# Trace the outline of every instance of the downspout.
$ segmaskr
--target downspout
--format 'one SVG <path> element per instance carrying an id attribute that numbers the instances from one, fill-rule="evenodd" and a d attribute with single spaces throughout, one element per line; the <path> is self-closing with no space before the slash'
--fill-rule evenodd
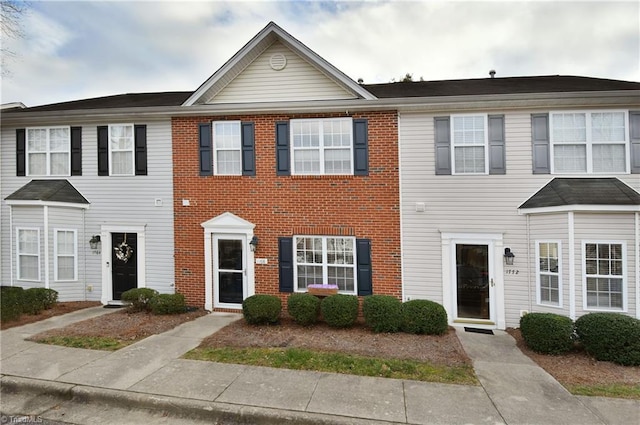
<path id="1" fill-rule="evenodd" d="M 13 207 L 9 204 L 9 222 L 10 244 L 9 248 L 10 256 L 10 286 L 14 286 L 14 242 L 13 237 L 14 233 L 13 222 Z"/>
<path id="2" fill-rule="evenodd" d="M 530 231 L 530 214 L 526 214 L 526 232 L 527 254 L 527 262 L 528 260 L 527 269 L 528 293 L 528 311 L 532 312 L 533 307 L 532 300 L 532 292 L 531 263 L 530 258 L 531 260 Z"/>
<path id="3" fill-rule="evenodd" d="M 569 312 L 571 320 L 576 320 L 575 290 L 575 243 L 574 212 L 570 211 L 568 214 L 568 228 L 569 232 L 568 236 L 569 248 Z"/>
<path id="4" fill-rule="evenodd" d="M 82 237 L 81 237 L 83 249 L 82 248 L 83 258 L 83 280 L 82 278 L 83 286 L 83 292 L 84 296 L 83 300 L 87 302 L 87 252 L 85 244 L 87 239 L 86 236 L 86 210 L 82 208 Z"/>
<path id="5" fill-rule="evenodd" d="M 636 212 L 635 215 L 635 273 L 635 284 L 636 314 L 636 318 L 640 319 L 640 212 Z"/>
<path id="6" fill-rule="evenodd" d="M 401 298 L 402 302 L 406 302 L 405 293 L 405 264 L 403 252 L 404 244 L 403 222 L 404 222 L 402 180 L 402 171 L 401 160 L 402 156 L 400 139 L 402 134 L 401 129 L 401 120 L 400 113 L 396 111 L 397 115 L 397 121 L 398 129 L 397 133 L 398 137 L 397 141 L 398 145 L 397 151 L 398 153 L 398 186 L 399 218 L 399 233 L 400 231 L 399 239 L 401 278 Z"/>
<path id="7" fill-rule="evenodd" d="M 48 206 L 45 205 L 44 208 L 44 255 L 45 259 L 44 263 L 45 273 L 45 288 L 50 289 L 49 270 L 49 225 L 48 210 Z"/>

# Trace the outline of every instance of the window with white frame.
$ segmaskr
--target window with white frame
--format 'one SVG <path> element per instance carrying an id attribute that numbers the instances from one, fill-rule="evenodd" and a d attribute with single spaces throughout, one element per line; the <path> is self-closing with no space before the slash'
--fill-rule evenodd
<path id="1" fill-rule="evenodd" d="M 323 236 L 294 236 L 295 256 L 294 279 L 297 291 L 305 291 L 309 285 L 337 285 L 339 292 L 356 294 L 356 287 L 355 242 L 355 238 L 345 237 Z"/>
<path id="2" fill-rule="evenodd" d="M 134 151 L 134 128 L 133 124 L 115 124 L 109 126 L 109 151 L 110 159 L 109 163 L 111 168 L 110 175 L 134 175 L 134 162 L 135 158 Z"/>
<path id="3" fill-rule="evenodd" d="M 328 119 L 299 119 L 291 120 L 291 141 L 293 174 L 302 175 L 346 175 L 353 174 L 353 123 L 351 118 L 332 118 Z"/>
<path id="4" fill-rule="evenodd" d="M 76 230 L 72 230 L 56 229 L 54 232 L 54 247 L 55 269 L 55 281 L 73 281 L 77 280 L 77 234 Z"/>
<path id="5" fill-rule="evenodd" d="M 18 228 L 16 241 L 17 265 L 17 276 L 18 280 L 40 281 L 40 258 L 39 229 Z"/>
<path id="6" fill-rule="evenodd" d="M 452 118 L 451 132 L 453 165 L 453 174 L 484 174 L 488 173 L 487 148 L 487 115 L 453 115 Z"/>
<path id="7" fill-rule="evenodd" d="M 537 272 L 538 290 L 538 302 L 541 304 L 556 306 L 561 306 L 561 277 L 560 246 L 560 242 L 545 242 L 537 242 L 537 256 L 538 268 Z"/>
<path id="8" fill-rule="evenodd" d="M 27 128 L 26 135 L 27 175 L 32 176 L 66 176 L 70 175 L 70 148 L 71 144 L 70 137 L 70 127 L 50 127 L 48 128 Z"/>
<path id="9" fill-rule="evenodd" d="M 622 310 L 624 306 L 624 277 L 625 263 L 624 244 L 620 243 L 583 243 L 585 278 L 586 308 L 613 310 Z"/>
<path id="10" fill-rule="evenodd" d="M 214 173 L 217 175 L 242 175 L 242 166 L 241 151 L 242 147 L 241 134 L 241 121 L 219 121 L 213 123 L 214 166 Z"/>
<path id="11" fill-rule="evenodd" d="M 624 173 L 628 171 L 628 153 L 629 147 L 628 130 L 628 117 L 625 111 L 608 111 L 606 112 L 551 112 L 550 117 L 550 134 L 554 173 Z"/>

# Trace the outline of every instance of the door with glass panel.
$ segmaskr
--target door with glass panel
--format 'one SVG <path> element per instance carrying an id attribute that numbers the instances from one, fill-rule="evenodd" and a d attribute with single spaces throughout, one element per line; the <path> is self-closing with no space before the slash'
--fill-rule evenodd
<path id="1" fill-rule="evenodd" d="M 214 304 L 217 306 L 234 305 L 241 304 L 245 298 L 247 294 L 246 261 L 246 237 L 243 235 L 215 235 L 213 242 L 214 292 Z"/>
<path id="2" fill-rule="evenodd" d="M 490 254 L 490 245 L 473 243 L 456 243 L 455 248 L 455 287 L 454 292 L 455 296 L 456 318 L 463 320 L 493 320 L 494 314 L 491 301 L 493 284 L 493 279 Z"/>

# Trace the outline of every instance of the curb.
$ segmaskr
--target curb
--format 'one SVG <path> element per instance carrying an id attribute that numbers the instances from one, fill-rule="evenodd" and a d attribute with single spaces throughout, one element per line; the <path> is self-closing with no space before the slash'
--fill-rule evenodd
<path id="1" fill-rule="evenodd" d="M 240 405 L 128 391 L 96 387 L 13 376 L 3 375 L 1 379 L 1 393 L 9 393 L 28 394 L 35 397 L 42 396 L 55 397 L 61 401 L 86 404 L 96 404 L 121 407 L 125 406 L 134 409 L 161 411 L 175 417 L 212 422 L 218 421 L 222 423 L 268 425 L 294 424 L 309 425 L 377 425 L 391 423 L 359 418 L 338 416 L 315 413 L 275 409 L 263 407 Z"/>

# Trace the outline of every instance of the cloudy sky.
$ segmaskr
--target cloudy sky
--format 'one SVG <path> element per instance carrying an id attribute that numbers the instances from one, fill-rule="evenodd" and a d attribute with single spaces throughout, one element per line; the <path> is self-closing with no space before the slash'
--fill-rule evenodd
<path id="1" fill-rule="evenodd" d="M 269 22 L 273 21 L 353 79 L 363 78 L 366 83 L 388 82 L 410 73 L 417 79 L 432 80 L 487 77 L 489 69 L 495 69 L 498 77 L 533 75 L 578 75 L 634 81 L 640 81 L 640 2 L 590 1 L 472 1 L 468 2 L 451 0 L 336 2 L 295 1 L 182 1 L 31 1 L 22 21 L 23 36 L 18 39 L 2 38 L 2 48 L 13 52 L 12 58 L 4 54 L 1 93 L 1 103 L 20 101 L 30 106 L 122 93 L 194 90 Z"/>

